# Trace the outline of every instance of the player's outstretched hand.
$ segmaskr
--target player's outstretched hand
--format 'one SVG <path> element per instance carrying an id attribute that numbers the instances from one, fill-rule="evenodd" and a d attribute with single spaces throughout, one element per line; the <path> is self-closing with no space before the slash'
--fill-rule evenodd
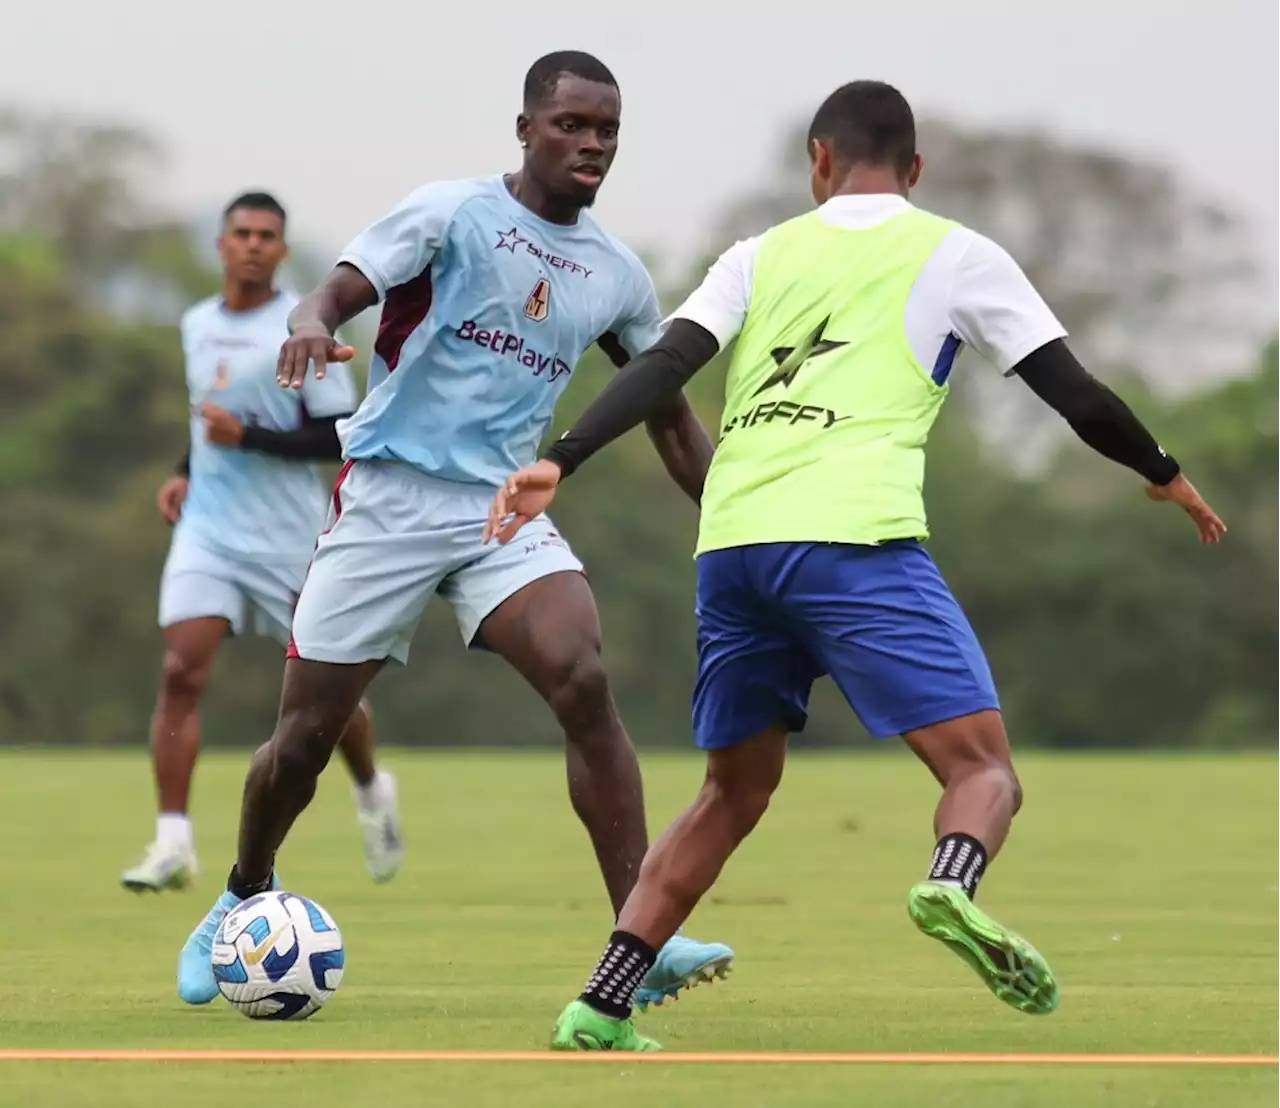
<path id="1" fill-rule="evenodd" d="M 524 525 L 545 512 L 551 504 L 562 475 L 559 467 L 551 461 L 541 460 L 519 470 L 510 476 L 495 496 L 484 532 L 484 540 L 486 544 L 496 538 L 500 545 L 508 544 Z"/>
<path id="2" fill-rule="evenodd" d="M 1166 501 L 1176 504 L 1184 510 L 1196 525 L 1203 545 L 1218 544 L 1227 531 L 1225 524 L 1184 476 L 1180 474 L 1169 485 L 1160 486 L 1148 484 L 1146 491 L 1149 498 L 1155 501 Z"/>
<path id="3" fill-rule="evenodd" d="M 170 525 L 174 525 L 178 520 L 189 489 L 189 478 L 179 475 L 174 475 L 167 479 L 158 490 L 156 504 L 159 513 Z"/>
<path id="4" fill-rule="evenodd" d="M 327 364 L 351 361 L 356 352 L 354 348 L 340 343 L 320 324 L 299 324 L 281 347 L 277 368 L 277 383 L 284 388 L 301 389 L 309 366 L 314 366 L 316 379 L 324 379 Z"/>

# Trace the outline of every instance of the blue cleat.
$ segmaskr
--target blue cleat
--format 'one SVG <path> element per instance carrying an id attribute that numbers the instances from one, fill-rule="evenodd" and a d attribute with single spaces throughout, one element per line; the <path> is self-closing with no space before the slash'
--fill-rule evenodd
<path id="1" fill-rule="evenodd" d="M 676 998 L 682 989 L 692 988 L 705 981 L 709 983 L 726 978 L 731 970 L 735 955 L 731 947 L 718 943 L 703 943 L 677 934 L 660 950 L 655 964 L 646 976 L 635 997 L 634 1006 L 643 1012 L 651 1004 L 660 1007 L 668 997 Z"/>
<path id="2" fill-rule="evenodd" d="M 205 917 L 188 938 L 180 953 L 177 977 L 177 990 L 180 997 L 187 1004 L 200 1005 L 209 1003 L 219 995 L 211 961 L 213 941 L 225 917 L 241 903 L 243 899 L 228 890 L 223 892 Z M 273 890 L 280 887 L 278 878 L 273 878 Z"/>

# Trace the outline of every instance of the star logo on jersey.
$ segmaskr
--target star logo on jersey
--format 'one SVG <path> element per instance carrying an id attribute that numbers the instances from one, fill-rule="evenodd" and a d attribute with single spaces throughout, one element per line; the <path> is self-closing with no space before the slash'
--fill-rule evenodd
<path id="1" fill-rule="evenodd" d="M 517 247 L 523 244 L 527 244 L 529 240 L 520 234 L 517 228 L 513 226 L 508 232 L 498 232 L 499 240 L 494 249 L 508 249 L 513 255 L 516 251 Z"/>
<path id="2" fill-rule="evenodd" d="M 534 322 L 543 322 L 549 314 L 550 286 L 546 278 L 540 278 L 525 302 L 524 309 L 525 316 Z"/>
<path id="3" fill-rule="evenodd" d="M 513 226 L 509 231 L 497 232 L 498 240 L 493 249 L 497 250 L 506 249 L 513 255 L 524 253 L 539 260 L 546 266 L 579 274 L 585 279 L 589 278 L 593 271 L 584 264 L 556 253 L 541 246 L 520 233 L 517 227 Z"/>
<path id="4" fill-rule="evenodd" d="M 830 320 L 829 314 L 798 346 L 773 348 L 770 355 L 779 367 L 752 395 L 757 395 L 780 383 L 785 389 L 794 381 L 800 370 L 809 359 L 824 354 L 848 344 L 842 341 L 829 340 L 822 337 Z"/>

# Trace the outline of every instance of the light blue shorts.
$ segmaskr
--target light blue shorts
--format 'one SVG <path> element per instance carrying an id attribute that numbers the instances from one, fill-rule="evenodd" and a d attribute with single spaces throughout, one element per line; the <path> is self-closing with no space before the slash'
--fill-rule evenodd
<path id="1" fill-rule="evenodd" d="M 348 664 L 387 658 L 404 664 L 418 624 L 432 596 L 438 594 L 452 606 L 464 641 L 473 646 L 482 621 L 507 599 L 531 582 L 559 572 L 582 572 L 582 565 L 545 516 L 530 522 L 509 545 L 483 544 L 483 531 L 495 489 L 433 478 L 403 463 L 361 460 L 344 464 L 335 487 L 328 525 L 320 537 L 294 614 L 289 657 Z"/>
<path id="2" fill-rule="evenodd" d="M 293 609 L 307 571 L 307 559 L 261 560 L 217 550 L 179 526 L 175 530 L 161 580 L 159 596 L 159 625 L 164 628 L 199 618 L 225 618 L 234 634 L 241 634 L 252 619 L 254 630 L 288 644 Z"/>

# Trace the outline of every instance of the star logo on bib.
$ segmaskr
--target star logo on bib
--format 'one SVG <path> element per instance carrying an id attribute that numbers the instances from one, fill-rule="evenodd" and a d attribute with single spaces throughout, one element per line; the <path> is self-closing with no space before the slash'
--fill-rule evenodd
<path id="1" fill-rule="evenodd" d="M 758 395 L 779 383 L 786 389 L 793 382 L 800 370 L 809 359 L 824 354 L 848 344 L 843 341 L 827 340 L 823 336 L 830 319 L 829 314 L 798 346 L 773 348 L 770 353 L 778 368 L 752 395 Z"/>

